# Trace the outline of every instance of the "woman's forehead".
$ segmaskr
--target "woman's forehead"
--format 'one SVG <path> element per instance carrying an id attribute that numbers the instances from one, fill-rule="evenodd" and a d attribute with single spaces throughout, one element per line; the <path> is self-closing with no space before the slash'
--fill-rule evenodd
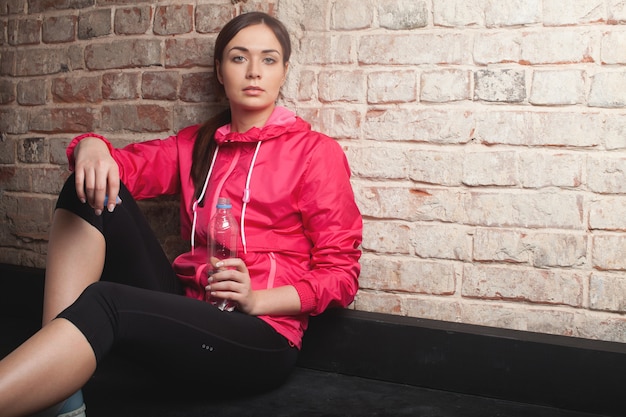
<path id="1" fill-rule="evenodd" d="M 271 28 L 263 24 L 258 24 L 256 25 L 248 26 L 237 33 L 230 41 L 227 45 L 225 52 L 228 52 L 234 48 L 238 50 L 246 50 L 252 52 L 269 52 L 274 51 L 282 55 L 282 46 Z"/>

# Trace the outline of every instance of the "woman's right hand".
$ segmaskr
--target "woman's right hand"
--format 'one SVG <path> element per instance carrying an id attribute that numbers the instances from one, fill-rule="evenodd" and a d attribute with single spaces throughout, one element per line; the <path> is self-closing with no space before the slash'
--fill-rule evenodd
<path id="1" fill-rule="evenodd" d="M 75 165 L 75 185 L 78 198 L 84 203 L 88 203 L 95 211 L 97 215 L 101 214 L 104 208 L 105 201 L 105 197 L 108 197 L 107 210 L 112 212 L 119 201 L 118 196 L 120 186 L 119 167 L 111 155 L 107 146 L 101 139 L 90 137 L 84 139 L 79 142 L 74 151 Z"/>

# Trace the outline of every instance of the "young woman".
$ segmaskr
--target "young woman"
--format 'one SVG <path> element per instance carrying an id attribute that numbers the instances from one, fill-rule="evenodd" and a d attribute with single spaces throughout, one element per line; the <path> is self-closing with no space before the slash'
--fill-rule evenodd
<path id="1" fill-rule="evenodd" d="M 263 388 L 281 383 L 293 369 L 309 316 L 323 312 L 328 307 L 349 305 L 357 292 L 362 222 L 349 181 L 349 168 L 341 147 L 329 137 L 310 130 L 309 124 L 275 103 L 287 74 L 291 50 L 288 33 L 281 23 L 267 14 L 253 12 L 236 17 L 221 30 L 215 45 L 215 76 L 229 102 L 229 109 L 203 125 L 186 128 L 174 136 L 115 149 L 104 137 L 90 133 L 75 138 L 67 149 L 72 175 L 60 194 L 51 229 L 46 274 L 43 328 L 0 363 L 0 416 L 26 415 L 58 403 L 52 415 L 76 416 L 85 414 L 80 388 L 87 382 L 101 359 L 114 349 L 184 381 L 216 375 L 216 383 Z M 191 242 L 191 249 L 170 264 L 134 200 L 172 194 L 180 194 L 182 235 Z M 229 197 L 239 224 L 238 257 L 207 266 L 207 225 L 219 197 Z M 207 295 L 232 301 L 237 307 L 233 312 L 222 311 L 205 300 Z"/>

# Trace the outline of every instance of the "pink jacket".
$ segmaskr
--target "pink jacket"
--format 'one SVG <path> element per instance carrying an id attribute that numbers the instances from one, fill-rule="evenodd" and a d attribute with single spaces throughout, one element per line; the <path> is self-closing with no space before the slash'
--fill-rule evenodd
<path id="1" fill-rule="evenodd" d="M 194 200 L 194 189 L 190 176 L 193 145 L 199 126 L 191 126 L 168 138 L 132 144 L 116 150 L 103 138 L 119 166 L 121 178 L 136 200 L 178 193 L 181 197 L 181 231 L 183 238 L 192 241 L 192 250 L 179 256 L 172 265 L 185 287 L 187 296 L 204 300 L 206 277 L 196 278 L 196 270 L 207 262 L 207 224 L 214 211 L 218 196 L 230 197 L 233 207 L 233 212 L 240 224 L 238 252 L 248 267 L 254 290 L 293 284 L 301 299 L 301 314 L 297 316 L 259 316 L 299 348 L 308 323 L 308 316 L 322 313 L 327 307 L 346 306 L 353 301 L 358 288 L 360 246 L 362 235 L 362 218 L 354 200 L 348 163 L 340 146 L 333 139 L 311 130 L 310 125 L 285 108 L 277 107 L 263 129 L 254 128 L 244 133 L 230 132 L 230 125 L 223 126 L 216 133 L 218 150 L 211 166 L 209 179 L 199 203 Z M 72 141 L 67 150 L 70 167 L 73 168 L 73 151 L 81 136 Z"/>

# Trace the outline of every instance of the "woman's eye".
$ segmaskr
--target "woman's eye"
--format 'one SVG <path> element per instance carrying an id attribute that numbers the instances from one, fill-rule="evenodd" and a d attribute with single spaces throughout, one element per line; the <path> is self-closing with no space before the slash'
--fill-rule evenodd
<path id="1" fill-rule="evenodd" d="M 265 58 L 264 59 L 264 63 L 268 64 L 272 64 L 276 62 L 276 59 L 275 59 L 271 57 L 267 57 Z"/>
<path id="2" fill-rule="evenodd" d="M 232 58 L 232 61 L 235 62 L 242 62 L 246 59 L 242 56 L 236 56 Z"/>

